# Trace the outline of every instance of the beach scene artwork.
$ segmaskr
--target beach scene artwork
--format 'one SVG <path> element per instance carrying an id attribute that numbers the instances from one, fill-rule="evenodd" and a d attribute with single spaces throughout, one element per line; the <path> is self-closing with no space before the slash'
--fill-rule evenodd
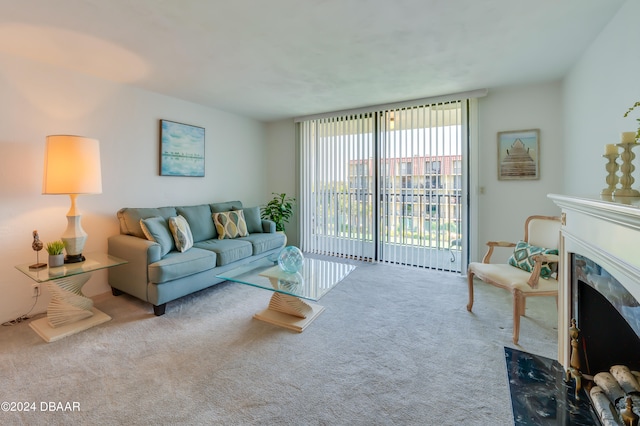
<path id="1" fill-rule="evenodd" d="M 539 179 L 539 129 L 533 129 L 531 130 L 500 132 L 498 134 L 498 178 L 501 180 L 524 179 Z"/>
<path id="2" fill-rule="evenodd" d="M 163 176 L 180 176 L 203 177 L 205 168 L 205 128 L 164 120 L 160 120 L 161 155 L 160 160 L 160 174 Z"/>

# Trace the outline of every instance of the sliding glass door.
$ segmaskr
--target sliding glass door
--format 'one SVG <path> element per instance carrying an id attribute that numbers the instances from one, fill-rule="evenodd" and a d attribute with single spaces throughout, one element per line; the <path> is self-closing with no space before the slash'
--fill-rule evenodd
<path id="1" fill-rule="evenodd" d="M 454 271 L 461 271 L 462 221 L 464 205 L 463 182 L 463 162 L 464 122 L 462 102 L 448 102 L 438 104 L 368 112 L 301 122 L 301 246 L 304 251 L 363 259 L 377 260 Z"/>
<path id="2" fill-rule="evenodd" d="M 460 255 L 462 236 L 462 114 L 460 101 L 384 112 L 381 117 L 381 130 L 379 134 L 379 156 L 381 184 L 379 188 L 380 210 L 380 243 L 379 260 L 446 270 L 460 271 Z"/>

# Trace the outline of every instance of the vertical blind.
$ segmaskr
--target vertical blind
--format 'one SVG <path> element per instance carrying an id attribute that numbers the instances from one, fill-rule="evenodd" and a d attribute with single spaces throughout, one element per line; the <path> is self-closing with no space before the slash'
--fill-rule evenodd
<path id="1" fill-rule="evenodd" d="M 300 125 L 302 142 L 301 151 L 301 215 L 302 231 L 300 240 L 302 251 L 331 255 L 348 256 L 361 259 L 373 257 L 373 206 L 372 189 L 369 175 L 374 157 L 374 124 L 373 113 L 305 121 Z"/>
<path id="2" fill-rule="evenodd" d="M 305 120 L 300 123 L 301 185 L 300 203 L 301 223 L 300 245 L 303 251 L 322 254 L 385 261 L 455 271 L 460 271 L 462 200 L 462 168 L 463 117 L 461 100 L 428 105 L 381 110 Z"/>

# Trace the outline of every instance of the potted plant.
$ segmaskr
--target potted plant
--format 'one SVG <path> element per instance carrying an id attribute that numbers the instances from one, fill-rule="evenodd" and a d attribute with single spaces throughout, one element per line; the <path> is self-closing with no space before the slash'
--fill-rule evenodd
<path id="1" fill-rule="evenodd" d="M 279 194 L 275 193 L 271 193 L 274 195 L 273 199 L 266 204 L 261 210 L 261 215 L 262 219 L 267 219 L 276 223 L 276 231 L 285 232 L 285 223 L 287 223 L 293 214 L 293 206 L 295 202 L 295 198 L 289 197 L 284 193 Z"/>
<path id="2" fill-rule="evenodd" d="M 49 255 L 49 267 L 56 267 L 64 265 L 64 257 L 63 253 L 65 246 L 64 242 L 60 240 L 55 240 L 57 241 L 50 242 L 46 244 L 46 250 Z"/>

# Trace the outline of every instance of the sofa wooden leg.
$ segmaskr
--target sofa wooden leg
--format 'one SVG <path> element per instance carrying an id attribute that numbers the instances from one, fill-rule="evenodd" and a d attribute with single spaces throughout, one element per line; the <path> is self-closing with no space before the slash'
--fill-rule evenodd
<path id="1" fill-rule="evenodd" d="M 166 307 L 166 303 L 159 305 L 158 306 L 154 305 L 153 306 L 155 316 L 160 316 L 165 314 Z"/>
<path id="2" fill-rule="evenodd" d="M 469 298 L 467 306 L 467 310 L 471 313 L 472 309 L 474 301 L 474 290 L 473 285 L 474 273 L 473 273 L 469 271 L 468 274 L 468 288 Z"/>
<path id="3" fill-rule="evenodd" d="M 124 294 L 125 293 L 113 287 L 111 287 L 113 297 L 114 296 L 119 296 Z"/>

